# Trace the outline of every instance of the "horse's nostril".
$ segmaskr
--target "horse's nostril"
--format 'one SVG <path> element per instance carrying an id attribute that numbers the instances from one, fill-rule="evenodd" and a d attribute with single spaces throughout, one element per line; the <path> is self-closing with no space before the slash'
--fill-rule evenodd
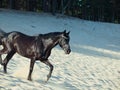
<path id="1" fill-rule="evenodd" d="M 68 54 L 72 51 L 70 50 L 71 49 L 67 50 L 67 54 Z"/>
<path id="2" fill-rule="evenodd" d="M 69 50 L 69 54 L 71 51 L 72 50 Z"/>
<path id="3" fill-rule="evenodd" d="M 71 51 L 72 50 L 69 50 L 69 54 Z"/>

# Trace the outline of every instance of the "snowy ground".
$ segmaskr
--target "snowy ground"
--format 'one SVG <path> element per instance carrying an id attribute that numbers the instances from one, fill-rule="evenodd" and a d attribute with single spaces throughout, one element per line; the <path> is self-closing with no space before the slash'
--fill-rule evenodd
<path id="1" fill-rule="evenodd" d="M 65 29 L 72 31 L 70 35 L 71 39 L 70 43 L 72 51 L 70 55 L 65 55 L 63 50 L 61 48 L 57 47 L 52 50 L 52 54 L 49 58 L 52 63 L 54 66 L 54 70 L 51 78 L 47 83 L 43 82 L 46 80 L 46 76 L 48 73 L 49 69 L 47 66 L 40 62 L 36 62 L 32 78 L 34 78 L 32 82 L 28 81 L 27 78 L 29 67 L 29 59 L 20 56 L 20 55 L 16 54 L 9 63 L 8 66 L 8 74 L 4 74 L 1 66 L 0 73 L 0 90 L 120 90 L 120 24 L 115 24 L 96 22 L 87 21 L 71 17 L 63 16 L 59 15 L 55 16 L 50 15 L 52 14 L 42 13 L 38 14 L 36 13 L 5 10 L 1 9 L 0 12 L 0 28 L 7 32 L 14 31 L 20 31 L 29 35 L 34 35 L 40 33 L 46 33 L 56 31 L 62 31 Z M 5 55 L 3 55 L 4 59 Z"/>

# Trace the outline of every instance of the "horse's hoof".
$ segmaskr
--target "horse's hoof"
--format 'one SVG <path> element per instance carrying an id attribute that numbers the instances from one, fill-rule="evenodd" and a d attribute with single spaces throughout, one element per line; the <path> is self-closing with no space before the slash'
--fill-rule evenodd
<path id="1" fill-rule="evenodd" d="M 7 74 L 7 71 L 4 71 L 5 74 Z"/>
<path id="2" fill-rule="evenodd" d="M 47 75 L 47 81 L 50 79 L 51 75 Z"/>
<path id="3" fill-rule="evenodd" d="M 5 75 L 7 72 L 7 70 L 5 68 L 4 71 Z"/>
<path id="4" fill-rule="evenodd" d="M 47 80 L 43 83 L 46 84 L 47 84 L 48 80 Z"/>
<path id="5" fill-rule="evenodd" d="M 32 79 L 30 78 L 27 79 L 30 81 L 32 81 Z"/>

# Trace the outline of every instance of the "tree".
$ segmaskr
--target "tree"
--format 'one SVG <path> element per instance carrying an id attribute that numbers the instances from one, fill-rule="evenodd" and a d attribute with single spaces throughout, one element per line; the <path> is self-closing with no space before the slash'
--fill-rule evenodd
<path id="1" fill-rule="evenodd" d="M 63 14 L 64 14 L 66 10 L 66 9 L 70 7 L 71 0 L 61 0 L 61 7 L 62 11 L 61 9 L 62 13 Z"/>
<path id="2" fill-rule="evenodd" d="M 2 2 L 4 1 L 0 0 L 0 9 L 2 6 Z"/>
<path id="3" fill-rule="evenodd" d="M 15 9 L 15 0 L 9 0 L 9 8 L 14 9 Z"/>
<path id="4" fill-rule="evenodd" d="M 52 13 L 54 16 L 56 12 L 57 0 L 52 0 Z"/>
<path id="5" fill-rule="evenodd" d="M 36 8 L 37 4 L 37 1 L 35 0 L 27 0 L 26 4 L 27 8 L 27 10 L 32 11 L 36 11 L 36 10 L 37 6 Z"/>

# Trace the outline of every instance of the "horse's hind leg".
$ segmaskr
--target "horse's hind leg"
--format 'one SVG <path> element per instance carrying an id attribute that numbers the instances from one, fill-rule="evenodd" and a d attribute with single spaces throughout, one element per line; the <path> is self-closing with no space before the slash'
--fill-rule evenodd
<path id="1" fill-rule="evenodd" d="M 2 58 L 0 54 L 0 63 L 2 66 Z"/>
<path id="2" fill-rule="evenodd" d="M 0 53 L 0 64 L 2 64 L 2 58 Z M 0 45 L 2 45 L 2 44 L 0 40 Z"/>
<path id="3" fill-rule="evenodd" d="M 4 73 L 7 73 L 7 65 L 9 61 L 15 53 L 16 52 L 12 51 L 8 53 L 6 57 L 2 63 L 2 64 L 4 68 Z"/>
<path id="4" fill-rule="evenodd" d="M 47 60 L 45 61 L 41 61 L 50 67 L 50 71 L 48 75 L 47 76 L 47 82 L 51 76 L 53 69 L 53 65 Z"/>
<path id="5" fill-rule="evenodd" d="M 0 55 L 5 54 L 7 54 L 9 52 L 7 48 L 8 47 L 4 47 L 1 51 L 0 49 Z"/>
<path id="6" fill-rule="evenodd" d="M 5 46 L 1 51 L 0 49 L 0 63 L 2 66 L 2 56 L 1 55 L 3 54 L 7 54 L 8 52 L 7 48 Z"/>

